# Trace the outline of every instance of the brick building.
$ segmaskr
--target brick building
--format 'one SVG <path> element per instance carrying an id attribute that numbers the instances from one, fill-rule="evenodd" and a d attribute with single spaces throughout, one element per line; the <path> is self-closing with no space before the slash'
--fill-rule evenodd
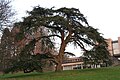
<path id="1" fill-rule="evenodd" d="M 37 31 L 32 33 L 32 35 L 30 34 L 26 34 L 24 39 L 23 37 L 23 39 L 16 42 L 15 43 L 16 47 L 17 45 L 18 50 L 21 50 L 24 46 L 25 48 L 25 44 L 26 46 L 31 40 L 36 39 L 37 40 L 40 36 L 41 38 L 41 33 L 46 35 L 48 34 L 42 32 L 45 32 L 44 29 L 38 28 Z M 48 50 L 51 51 L 54 55 L 56 51 L 54 49 L 48 48 L 47 44 L 46 47 L 44 45 L 45 49 L 43 49 L 41 40 L 40 40 L 36 42 L 34 48 L 33 53 L 34 51 L 34 55 L 35 54 L 41 53 L 39 54 L 44 53 L 46 53 Z M 13 36 L 13 37 L 17 36 L 15 35 L 20 32 L 19 29 L 19 27 L 13 27 L 13 30 L 12 28 L 11 33 Z"/>
<path id="2" fill-rule="evenodd" d="M 21 39 L 16 41 L 16 33 L 17 35 L 20 31 L 19 27 L 13 27 L 11 31 L 10 32 L 11 37 L 13 45 L 10 47 L 14 48 L 13 51 L 11 49 L 11 58 L 13 54 L 14 56 L 13 57 L 20 54 L 20 53 L 24 48 L 26 45 L 30 43 L 30 41 L 32 41 L 34 39 L 38 40 L 37 39 L 42 36 L 41 35 L 42 30 L 41 32 L 42 29 L 37 29 L 37 31 L 32 33 L 33 34 L 27 34 L 27 33 L 24 35 L 25 37 Z M 49 52 L 53 54 L 56 54 L 58 52 L 53 49 L 55 48 L 49 48 L 47 43 L 45 47 L 44 45 L 44 49 L 42 43 L 41 44 L 41 40 L 39 40 L 35 43 L 34 50 L 29 53 L 33 55 L 38 54 L 43 54 Z M 43 71 L 51 71 L 55 69 L 54 66 L 55 65 L 52 65 L 50 60 L 44 59 L 41 60 L 46 64 L 42 65 L 43 69 Z M 46 32 L 45 34 L 47 35 Z"/>

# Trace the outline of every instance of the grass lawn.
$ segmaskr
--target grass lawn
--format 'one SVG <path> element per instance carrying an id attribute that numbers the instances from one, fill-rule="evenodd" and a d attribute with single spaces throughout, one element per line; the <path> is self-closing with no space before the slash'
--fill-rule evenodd
<path id="1" fill-rule="evenodd" d="M 120 67 L 109 67 L 107 68 L 91 69 L 75 70 L 68 71 L 56 72 L 39 73 L 36 72 L 24 74 L 25 73 L 20 73 L 10 74 L 0 75 L 0 80 L 120 80 Z"/>

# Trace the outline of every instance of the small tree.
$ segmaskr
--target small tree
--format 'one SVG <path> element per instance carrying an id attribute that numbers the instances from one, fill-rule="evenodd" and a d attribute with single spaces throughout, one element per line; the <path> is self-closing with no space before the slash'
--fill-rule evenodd
<path id="1" fill-rule="evenodd" d="M 1 69 L 3 70 L 9 67 L 11 63 L 10 61 L 12 57 L 13 48 L 13 44 L 12 40 L 13 42 L 11 35 L 11 33 L 8 28 L 6 28 L 3 30 L 3 34 L 1 38 L 0 51 L 0 58 L 2 66 L 1 65 L 2 68 Z"/>
<path id="2" fill-rule="evenodd" d="M 87 51 L 85 45 L 89 45 L 93 46 L 97 44 L 95 43 L 105 43 L 104 39 L 97 30 L 90 26 L 89 25 L 86 19 L 83 14 L 78 10 L 80 9 L 72 8 L 68 8 L 64 7 L 59 9 L 50 8 L 52 9 L 47 8 L 43 8 L 39 6 L 35 7 L 34 8 L 32 11 L 28 12 L 29 14 L 29 16 L 25 18 L 21 24 L 21 31 L 24 31 L 22 32 L 27 33 L 29 31 L 37 29 L 39 27 L 45 27 L 48 31 L 48 35 L 46 36 L 38 37 L 37 39 L 39 40 L 43 38 L 49 38 L 56 37 L 60 39 L 61 41 L 60 48 L 57 55 L 53 55 L 56 65 L 56 71 L 61 71 L 62 69 L 62 64 L 63 58 L 65 53 L 69 53 L 70 52 L 65 52 L 66 46 L 71 43 L 72 43 L 76 46 L 79 46 L 83 51 Z"/>

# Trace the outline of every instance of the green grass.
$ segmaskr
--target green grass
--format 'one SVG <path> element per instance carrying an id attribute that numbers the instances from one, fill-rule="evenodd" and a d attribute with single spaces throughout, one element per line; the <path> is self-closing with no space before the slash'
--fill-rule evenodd
<path id="1" fill-rule="evenodd" d="M 10 74 L 0 75 L 0 80 L 120 80 L 120 67 L 110 67 L 108 68 L 91 69 L 77 70 L 65 71 L 59 72 L 55 72 L 39 73 L 35 72 L 33 73 L 28 73 L 26 74 L 22 73 Z"/>

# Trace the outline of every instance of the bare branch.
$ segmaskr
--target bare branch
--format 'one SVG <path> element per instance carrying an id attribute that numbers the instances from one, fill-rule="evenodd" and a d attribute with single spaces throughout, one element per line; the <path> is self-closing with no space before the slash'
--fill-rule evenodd
<path id="1" fill-rule="evenodd" d="M 14 20 L 12 18 L 15 14 L 16 13 L 12 10 L 12 6 L 10 5 L 11 1 L 7 0 L 0 0 L 0 30 L 1 30 L 5 29 L 3 28 L 7 26 L 7 28 L 9 24 L 10 25 Z"/>

